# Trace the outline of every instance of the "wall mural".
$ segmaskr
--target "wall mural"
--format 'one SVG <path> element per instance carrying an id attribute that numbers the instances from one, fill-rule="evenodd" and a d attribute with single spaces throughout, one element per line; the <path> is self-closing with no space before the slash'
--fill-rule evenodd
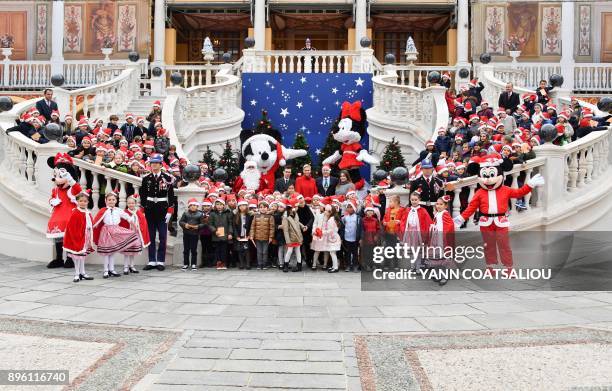
<path id="1" fill-rule="evenodd" d="M 136 49 L 136 41 L 137 33 L 136 28 L 137 24 L 136 13 L 136 4 L 127 4 L 125 5 L 119 5 L 118 10 L 118 30 L 117 37 L 118 35 L 117 46 L 119 52 L 128 52 Z"/>
<path id="2" fill-rule="evenodd" d="M 104 1 L 103 2 L 89 3 L 87 4 L 86 9 L 87 32 L 86 39 L 85 52 L 99 54 L 102 47 L 102 43 L 105 37 L 117 37 L 114 33 L 115 19 L 115 13 L 114 2 Z"/>
<path id="3" fill-rule="evenodd" d="M 526 42 L 524 46 L 521 49 L 521 56 L 537 56 L 539 53 L 539 43 L 537 37 L 537 29 L 539 25 L 537 22 L 538 16 L 538 3 L 510 3 L 507 10 L 509 23 L 508 30 L 508 36 L 515 35 L 519 38 L 524 38 Z"/>
<path id="4" fill-rule="evenodd" d="M 48 4 L 38 4 L 36 10 L 37 19 L 36 42 L 36 54 L 47 54 L 47 26 L 48 8 Z"/>
<path id="5" fill-rule="evenodd" d="M 65 11 L 64 16 L 65 20 L 64 29 L 64 52 L 69 53 L 78 53 L 82 51 L 82 38 L 83 32 L 82 9 L 82 5 L 78 4 L 65 5 Z"/>
<path id="6" fill-rule="evenodd" d="M 591 12 L 590 5 L 579 5 L 579 44 L 578 55 L 583 56 L 591 56 Z"/>
<path id="7" fill-rule="evenodd" d="M 487 7 L 486 10 L 485 37 L 485 51 L 491 54 L 504 54 L 504 37 L 505 33 L 504 18 L 504 13 L 505 7 Z"/>
<path id="8" fill-rule="evenodd" d="M 557 6 L 542 6 L 542 53 L 544 55 L 561 55 L 561 8 Z"/>

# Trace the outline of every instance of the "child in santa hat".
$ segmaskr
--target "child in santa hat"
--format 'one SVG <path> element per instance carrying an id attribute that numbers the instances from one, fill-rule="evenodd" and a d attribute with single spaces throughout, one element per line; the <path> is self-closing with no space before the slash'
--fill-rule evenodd
<path id="1" fill-rule="evenodd" d="M 93 222 L 94 234 L 94 242 L 96 243 L 98 253 L 104 257 L 104 271 L 103 278 L 109 278 L 109 276 L 118 277 L 121 275 L 115 272 L 114 263 L 114 256 L 117 252 L 126 255 L 136 255 L 142 251 L 142 244 L 139 238 L 139 234 L 134 228 L 134 217 L 125 212 L 117 207 L 118 197 L 116 193 L 107 189 L 105 196 L 105 200 L 106 206 L 100 209 Z M 121 220 L 126 220 L 131 228 L 128 229 L 120 226 Z"/>
<path id="2" fill-rule="evenodd" d="M 74 262 L 75 272 L 73 282 L 78 282 L 81 280 L 94 280 L 85 271 L 85 267 L 84 263 L 87 256 L 94 252 L 93 227 L 93 219 L 91 214 L 88 209 L 89 195 L 86 191 L 81 191 L 76 197 L 77 208 L 73 209 L 72 213 L 67 223 L 63 244 L 63 248 L 70 256 Z"/>
<path id="3" fill-rule="evenodd" d="M 361 237 L 362 244 L 361 248 L 362 264 L 366 271 L 372 271 L 373 267 L 373 255 L 374 247 L 380 245 L 382 233 L 382 226 L 379 219 L 376 214 L 376 209 L 372 203 L 367 203 L 365 209 L 365 215 L 362 220 L 360 237 Z"/>
<path id="4" fill-rule="evenodd" d="M 197 270 L 197 248 L 199 236 L 199 232 L 204 226 L 204 215 L 199 209 L 199 203 L 195 197 L 188 200 L 188 207 L 180 218 L 178 224 L 183 230 L 183 259 L 184 263 L 181 270 L 186 270 L 190 267 L 193 271 Z"/>
<path id="5" fill-rule="evenodd" d="M 231 241 L 234 235 L 232 218 L 232 214 L 226 207 L 224 198 L 219 197 L 214 200 L 214 209 L 210 214 L 208 224 L 212 232 L 212 239 L 215 249 L 216 270 L 227 270 L 226 263 L 228 251 L 228 242 Z"/>
<path id="6" fill-rule="evenodd" d="M 453 265 L 453 253 L 455 244 L 454 231 L 454 222 L 448 210 L 448 205 L 450 201 L 450 197 L 446 195 L 436 201 L 434 217 L 433 221 L 430 225 L 429 238 L 429 244 L 427 258 L 427 262 L 428 266 L 440 269 L 444 269 Z M 448 281 L 444 278 L 436 278 L 434 280 L 443 286 Z"/>
<path id="7" fill-rule="evenodd" d="M 125 213 L 133 218 L 134 229 L 138 232 L 141 245 L 143 249 L 150 245 L 150 238 L 146 218 L 142 209 L 138 204 L 139 196 L 138 194 L 133 194 L 127 197 Z M 124 257 L 124 267 L 123 274 L 127 275 L 131 273 L 138 274 L 139 272 L 134 265 L 135 254 L 126 254 Z M 119 225 L 129 230 L 130 226 L 127 220 L 122 220 Z"/>
<path id="8" fill-rule="evenodd" d="M 406 212 L 404 213 L 399 225 L 398 236 L 401 242 L 408 246 L 416 248 L 428 243 L 428 236 L 429 230 L 432 220 L 426 209 L 420 206 L 421 196 L 418 191 L 413 191 L 410 196 L 410 207 L 406 207 Z M 411 259 L 412 266 L 412 270 L 416 272 L 422 267 L 422 259 L 419 255 L 416 259 Z"/>

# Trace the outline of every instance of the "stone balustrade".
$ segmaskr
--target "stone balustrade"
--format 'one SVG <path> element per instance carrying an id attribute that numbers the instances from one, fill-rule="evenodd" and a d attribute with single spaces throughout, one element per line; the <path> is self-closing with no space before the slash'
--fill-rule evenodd
<path id="1" fill-rule="evenodd" d="M 37 89 L 46 88 L 51 86 L 52 67 L 50 61 L 15 61 L 8 59 L 0 61 L 0 86 L 4 89 Z M 97 72 L 100 68 L 111 65 L 120 65 L 124 67 L 129 63 L 127 60 L 112 60 L 109 62 L 102 60 L 65 60 L 63 63 L 64 88 L 76 88 L 89 86 L 97 84 L 103 81 L 97 78 Z M 148 74 L 148 61 L 144 59 L 137 62 L 140 68 L 140 74 Z"/>
<path id="2" fill-rule="evenodd" d="M 435 71 L 440 73 L 441 76 L 444 73 L 448 73 L 453 81 L 459 82 L 459 78 L 456 74 L 459 69 L 455 66 L 436 66 L 434 65 L 430 66 L 420 65 L 398 65 L 394 67 L 398 75 L 397 83 L 401 85 L 406 85 L 421 88 L 427 88 L 432 86 L 427 77 L 430 72 Z M 466 69 L 470 69 L 467 66 Z"/>
<path id="3" fill-rule="evenodd" d="M 245 49 L 243 52 L 243 63 L 242 72 L 292 73 L 347 73 L 372 72 L 372 63 L 373 51 L 370 49 L 354 50 L 315 50 L 311 51 L 293 50 L 265 50 Z"/>
<path id="4" fill-rule="evenodd" d="M 105 82 L 88 87 L 73 90 L 69 90 L 59 87 L 54 88 L 54 94 L 58 107 L 60 113 L 66 113 L 70 112 L 74 114 L 81 112 L 89 118 L 105 118 L 112 114 L 120 113 L 125 111 L 130 103 L 140 92 L 140 69 L 138 65 L 128 64 L 126 68 L 116 77 Z"/>

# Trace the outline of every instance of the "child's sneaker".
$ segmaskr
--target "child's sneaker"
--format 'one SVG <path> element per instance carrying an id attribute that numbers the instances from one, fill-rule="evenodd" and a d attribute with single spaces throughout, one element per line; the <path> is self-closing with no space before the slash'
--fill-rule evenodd
<path id="1" fill-rule="evenodd" d="M 187 270 L 188 268 L 188 266 L 186 265 L 184 265 L 180 268 L 183 270 Z"/>
<path id="2" fill-rule="evenodd" d="M 197 266 L 195 264 L 191 266 L 191 270 L 193 271 L 197 270 Z"/>

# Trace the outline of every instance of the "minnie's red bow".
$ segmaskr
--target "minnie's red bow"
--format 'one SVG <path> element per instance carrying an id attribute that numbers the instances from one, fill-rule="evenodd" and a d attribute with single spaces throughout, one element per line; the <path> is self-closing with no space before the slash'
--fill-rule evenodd
<path id="1" fill-rule="evenodd" d="M 345 101 L 342 105 L 341 117 L 344 118 L 350 117 L 353 121 L 361 121 L 361 115 L 360 111 L 361 107 L 361 101 L 356 101 L 352 103 Z"/>

